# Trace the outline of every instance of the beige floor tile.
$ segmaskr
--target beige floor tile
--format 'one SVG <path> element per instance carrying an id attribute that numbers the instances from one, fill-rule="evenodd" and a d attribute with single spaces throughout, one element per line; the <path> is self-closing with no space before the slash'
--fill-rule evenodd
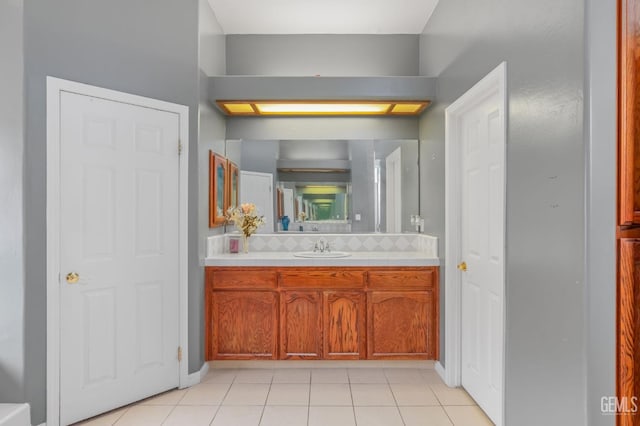
<path id="1" fill-rule="evenodd" d="M 162 426 L 208 426 L 213 419 L 218 409 L 218 406 L 176 406 L 164 422 Z"/>
<path id="2" fill-rule="evenodd" d="M 125 407 L 110 411 L 101 415 L 94 417 L 78 423 L 74 424 L 74 426 L 110 426 L 116 423 L 119 418 L 127 411 L 129 407 Z"/>
<path id="3" fill-rule="evenodd" d="M 426 383 L 431 384 L 440 384 L 444 385 L 444 382 L 435 370 L 431 369 L 426 369 L 421 372 L 421 374 Z"/>
<path id="4" fill-rule="evenodd" d="M 188 389 L 175 389 L 177 390 L 172 390 L 162 393 L 139 402 L 137 405 L 177 405 L 184 396 L 187 393 Z"/>
<path id="5" fill-rule="evenodd" d="M 315 407 L 313 406 L 309 408 L 309 419 L 308 426 L 356 426 L 353 407 L 331 406 L 327 406 Z"/>
<path id="6" fill-rule="evenodd" d="M 309 383 L 311 373 L 309 369 L 296 369 L 280 369 L 274 370 L 273 379 L 273 383 Z"/>
<path id="7" fill-rule="evenodd" d="M 313 369 L 311 373 L 311 383 L 349 383 L 349 378 L 347 373 L 347 369 L 323 368 Z"/>
<path id="8" fill-rule="evenodd" d="M 118 426 L 159 426 L 168 416 L 175 406 L 167 406 L 135 405 L 130 407 L 115 424 Z"/>
<path id="9" fill-rule="evenodd" d="M 402 416 L 406 426 L 453 426 L 449 418 L 443 408 L 439 406 L 431 406 L 429 407 L 399 407 Z"/>
<path id="10" fill-rule="evenodd" d="M 397 407 L 355 407 L 355 412 L 356 422 L 358 426 L 403 426 L 404 424 Z"/>
<path id="11" fill-rule="evenodd" d="M 387 379 L 382 369 L 364 368 L 355 368 L 353 369 L 348 369 L 348 373 L 349 379 L 351 383 L 387 383 Z"/>
<path id="12" fill-rule="evenodd" d="M 289 384 L 273 383 L 270 388 L 267 400 L 267 405 L 276 405 L 295 406 L 299 405 L 308 406 L 309 400 L 310 384 Z"/>
<path id="13" fill-rule="evenodd" d="M 445 385 L 439 385 L 429 385 L 435 394 L 439 401 L 441 405 L 476 405 L 476 403 L 468 394 L 463 388 L 450 388 Z"/>
<path id="14" fill-rule="evenodd" d="M 352 401 L 350 389 L 348 384 L 312 384 L 310 388 L 311 389 L 310 396 L 310 405 L 315 406 L 352 406 Z"/>
<path id="15" fill-rule="evenodd" d="M 259 426 L 261 416 L 264 406 L 221 406 L 216 414 L 211 426 Z"/>
<path id="16" fill-rule="evenodd" d="M 271 369 L 241 369 L 236 372 L 234 383 L 271 383 L 273 377 L 274 371 Z"/>
<path id="17" fill-rule="evenodd" d="M 445 406 L 444 409 L 452 421 L 455 426 L 493 426 L 493 423 L 478 406 Z"/>
<path id="18" fill-rule="evenodd" d="M 266 406 L 262 415 L 260 426 L 307 426 L 308 412 L 308 406 Z"/>
<path id="19" fill-rule="evenodd" d="M 231 385 L 227 383 L 202 383 L 189 388 L 178 404 L 180 405 L 220 405 Z"/>
<path id="20" fill-rule="evenodd" d="M 238 370 L 232 369 L 210 369 L 208 373 L 202 381 L 202 383 L 231 383 L 234 381 L 237 371 Z"/>
<path id="21" fill-rule="evenodd" d="M 410 384 L 402 383 L 392 383 L 390 386 L 398 406 L 427 406 L 440 405 L 438 400 L 429 386 L 425 383 L 408 383 Z"/>
<path id="22" fill-rule="evenodd" d="M 229 390 L 222 404 L 226 406 L 229 405 L 245 406 L 258 405 L 264 405 L 269 391 L 270 385 L 268 384 L 250 384 L 234 383 Z"/>
<path id="23" fill-rule="evenodd" d="M 384 369 L 384 373 L 389 383 L 424 383 L 425 381 L 422 375 L 422 369 L 390 368 L 388 369 Z"/>
<path id="24" fill-rule="evenodd" d="M 351 390 L 354 406 L 396 406 L 396 402 L 388 384 L 351 384 Z"/>

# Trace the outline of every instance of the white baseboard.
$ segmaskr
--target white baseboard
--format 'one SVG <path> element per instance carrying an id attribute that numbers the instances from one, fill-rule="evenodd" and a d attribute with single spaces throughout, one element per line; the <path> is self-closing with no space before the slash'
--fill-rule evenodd
<path id="1" fill-rule="evenodd" d="M 204 378 L 209 370 L 209 366 L 207 362 L 204 362 L 200 370 L 196 372 L 189 374 L 187 382 L 185 387 L 190 387 L 200 383 Z"/>
<path id="2" fill-rule="evenodd" d="M 0 403 L 0 426 L 31 426 L 30 415 L 30 407 L 28 403 Z"/>
<path id="3" fill-rule="evenodd" d="M 435 364 L 434 368 L 436 372 L 445 383 L 446 383 L 446 371 L 445 369 L 440 362 L 441 361 L 437 361 Z"/>

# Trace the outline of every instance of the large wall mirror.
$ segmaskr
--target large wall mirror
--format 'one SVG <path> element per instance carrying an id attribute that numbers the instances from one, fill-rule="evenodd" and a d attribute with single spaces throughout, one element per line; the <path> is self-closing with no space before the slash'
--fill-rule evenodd
<path id="1" fill-rule="evenodd" d="M 242 171 L 255 172 L 272 175 L 272 206 L 257 206 L 263 210 L 272 209 L 273 231 L 282 232 L 280 218 L 285 215 L 290 219 L 289 232 L 352 232 L 356 233 L 379 232 L 416 232 L 415 226 L 411 225 L 411 216 L 419 214 L 419 151 L 418 140 L 413 139 L 391 140 L 230 140 L 226 141 L 226 156 L 240 168 L 240 201 L 256 201 L 243 198 Z"/>

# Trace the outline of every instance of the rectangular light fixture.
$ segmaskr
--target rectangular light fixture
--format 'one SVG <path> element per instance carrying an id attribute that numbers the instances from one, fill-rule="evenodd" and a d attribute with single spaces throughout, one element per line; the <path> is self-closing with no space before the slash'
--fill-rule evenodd
<path id="1" fill-rule="evenodd" d="M 428 105 L 430 101 L 299 101 L 234 101 L 218 100 L 217 104 L 227 115 L 234 116 L 323 116 L 386 115 L 390 116 L 399 115 L 419 115 Z"/>

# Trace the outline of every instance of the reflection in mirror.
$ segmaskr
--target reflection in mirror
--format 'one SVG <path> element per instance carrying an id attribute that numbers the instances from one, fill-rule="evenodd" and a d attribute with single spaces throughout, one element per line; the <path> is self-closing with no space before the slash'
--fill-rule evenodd
<path id="1" fill-rule="evenodd" d="M 347 221 L 348 215 L 348 184 L 332 183 L 319 184 L 296 182 L 294 192 L 294 217 L 299 219 L 301 216 L 310 221 Z"/>
<path id="2" fill-rule="evenodd" d="M 230 208 L 235 208 L 239 206 L 239 168 L 234 162 L 230 161 L 228 162 L 229 172 L 229 192 L 228 196 Z"/>
<path id="3" fill-rule="evenodd" d="M 227 156 L 232 157 L 241 170 L 272 174 L 275 186 L 273 208 L 277 213 L 274 219 L 274 229 L 281 229 L 279 218 L 286 215 L 291 221 L 288 232 L 298 231 L 343 232 L 415 232 L 415 227 L 411 223 L 411 216 L 419 214 L 419 185 L 418 140 L 234 140 L 227 142 Z"/>

